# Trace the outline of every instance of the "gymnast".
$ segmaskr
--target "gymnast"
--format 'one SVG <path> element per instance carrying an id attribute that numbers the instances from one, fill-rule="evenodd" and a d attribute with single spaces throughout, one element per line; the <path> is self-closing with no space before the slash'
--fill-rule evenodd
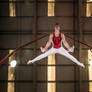
<path id="1" fill-rule="evenodd" d="M 63 34 L 60 30 L 61 29 L 59 24 L 57 22 L 54 29 L 54 32 L 49 35 L 49 39 L 45 47 L 40 47 L 42 54 L 33 59 L 34 60 L 30 60 L 26 63 L 29 64 L 31 64 L 48 56 L 54 54 L 58 54 L 62 55 L 66 57 L 78 65 L 84 68 L 85 67 L 83 63 L 81 63 L 73 56 L 68 52 L 72 52 L 73 54 L 74 50 L 74 46 L 70 47 L 65 38 L 64 32 Z M 52 47 L 49 49 L 48 49 L 51 45 L 52 43 Z M 64 44 L 65 48 L 63 46 Z"/>

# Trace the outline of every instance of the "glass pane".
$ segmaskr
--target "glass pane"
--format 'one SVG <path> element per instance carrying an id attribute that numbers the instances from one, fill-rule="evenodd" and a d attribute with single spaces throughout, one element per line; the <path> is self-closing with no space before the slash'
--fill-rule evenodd
<path id="1" fill-rule="evenodd" d="M 89 80 L 92 80 L 92 68 L 91 64 L 88 68 L 89 74 Z M 90 61 L 92 60 L 92 53 L 89 49 L 88 52 L 88 62 L 90 65 Z M 89 92 L 92 92 L 92 82 L 89 82 Z"/>
<path id="2" fill-rule="evenodd" d="M 15 3 L 11 1 L 17 1 L 15 0 L 8 0 L 10 1 L 9 6 L 9 16 L 11 17 L 15 17 L 16 15 L 16 10 Z"/>
<path id="3" fill-rule="evenodd" d="M 55 4 L 56 3 L 52 3 L 56 0 L 48 0 L 49 4 L 48 2 L 48 16 L 55 16 L 55 13 L 54 15 L 55 12 L 54 13 Z"/>
<path id="4" fill-rule="evenodd" d="M 55 81 L 56 79 L 56 67 L 54 66 L 48 66 L 47 69 L 47 77 L 48 79 L 46 80 L 51 81 Z M 56 92 L 56 83 L 48 83 L 47 86 L 47 92 Z M 49 56 L 48 57 L 48 65 L 50 65 L 54 64 L 55 66 L 55 55 L 51 55 Z"/>
<path id="5" fill-rule="evenodd" d="M 91 0 L 86 1 L 88 2 L 86 6 L 86 16 L 88 17 L 92 17 L 92 3 L 89 2 L 92 2 Z"/>
<path id="6" fill-rule="evenodd" d="M 8 80 L 15 80 L 14 70 L 15 69 L 9 66 L 8 67 Z M 8 83 L 8 92 L 14 92 L 14 83 Z M 10 63 L 14 58 L 14 56 L 13 54 L 10 58 L 9 56 L 9 65 Z M 9 50 L 9 53 L 13 52 L 15 50 Z"/>

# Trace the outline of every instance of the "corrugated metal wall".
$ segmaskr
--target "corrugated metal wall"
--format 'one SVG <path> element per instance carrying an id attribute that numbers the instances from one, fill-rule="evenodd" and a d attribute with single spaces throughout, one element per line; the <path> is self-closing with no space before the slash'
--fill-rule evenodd
<path id="1" fill-rule="evenodd" d="M 79 20 L 78 15 L 80 11 L 78 10 L 78 6 L 79 2 L 76 0 L 56 0 L 55 7 L 55 16 L 53 17 L 48 17 L 47 14 L 48 8 L 48 4 L 47 0 L 37 0 L 39 1 L 34 0 L 30 0 L 24 1 L 26 0 L 17 0 L 16 5 L 16 17 L 9 17 L 9 4 L 8 0 L 4 0 L 2 1 L 0 0 L 0 59 L 1 59 L 8 54 L 10 49 L 14 49 L 34 39 L 35 38 L 34 36 L 36 35 L 37 38 L 47 33 L 49 33 L 53 32 L 55 23 L 57 22 L 61 24 L 61 29 L 64 33 L 68 33 L 68 34 L 76 39 L 80 39 L 77 37 L 81 35 L 79 33 L 78 22 Z M 30 45 L 23 49 L 15 55 L 18 62 L 18 66 L 15 69 L 15 92 L 47 92 L 47 58 L 41 60 L 33 65 L 28 66 L 27 64 L 26 64 L 29 59 L 33 59 L 33 58 L 41 53 L 39 47 L 45 45 L 47 40 L 48 40 L 48 36 L 37 43 L 37 49 L 35 53 L 34 50 L 34 44 Z M 63 56 L 57 55 L 56 56 L 56 92 L 88 92 L 88 82 L 85 82 L 85 80 L 88 80 L 88 76 L 87 67 L 84 69 L 80 69 L 81 73 L 79 73 L 79 69 L 78 66 L 68 59 Z M 80 0 L 82 1 L 81 6 L 82 7 L 81 14 L 82 14 L 80 18 L 81 18 L 83 25 L 81 30 L 83 35 L 81 40 L 89 44 L 92 44 L 91 32 L 92 26 L 91 27 L 92 22 L 92 18 L 87 18 L 86 15 L 86 1 Z M 7 88 L 8 64 L 7 65 L 8 59 L 6 62 L 0 65 L 0 81 L 1 79 L 0 86 L 0 91 L 3 92 L 7 92 Z M 78 60 L 79 58 L 79 47 L 78 43 L 75 42 L 67 38 L 66 38 L 69 42 L 70 45 L 75 45 L 75 51 L 73 54 Z M 87 47 L 83 47 L 81 50 L 85 52 L 82 53 L 83 57 L 81 58 L 84 58 L 84 54 L 88 49 Z M 37 4 L 37 9 L 35 9 L 35 1 Z M 34 24 L 37 27 L 36 30 L 34 28 Z M 80 61 L 85 63 L 88 61 L 84 59 L 86 61 Z M 35 19 L 36 16 L 36 23 L 34 23 Z M 34 30 L 36 33 L 34 34 Z M 87 57 L 87 53 L 85 56 Z M 79 86 L 82 85 L 82 87 Z M 81 84 L 80 82 L 81 79 Z M 14 81 L 9 81 L 12 82 Z"/>

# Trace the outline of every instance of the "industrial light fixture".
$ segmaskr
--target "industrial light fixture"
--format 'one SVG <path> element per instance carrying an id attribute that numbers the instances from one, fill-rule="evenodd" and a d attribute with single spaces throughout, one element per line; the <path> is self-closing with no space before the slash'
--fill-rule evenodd
<path id="1" fill-rule="evenodd" d="M 17 60 L 13 60 L 12 62 L 11 60 L 10 66 L 12 67 L 16 67 L 17 62 L 15 61 Z"/>

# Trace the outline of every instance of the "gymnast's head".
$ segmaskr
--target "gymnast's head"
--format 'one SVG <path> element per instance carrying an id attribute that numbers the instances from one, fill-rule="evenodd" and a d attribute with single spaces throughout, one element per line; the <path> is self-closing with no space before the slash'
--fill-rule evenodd
<path id="1" fill-rule="evenodd" d="M 59 23 L 56 23 L 55 26 L 55 31 L 60 31 L 60 27 Z"/>

